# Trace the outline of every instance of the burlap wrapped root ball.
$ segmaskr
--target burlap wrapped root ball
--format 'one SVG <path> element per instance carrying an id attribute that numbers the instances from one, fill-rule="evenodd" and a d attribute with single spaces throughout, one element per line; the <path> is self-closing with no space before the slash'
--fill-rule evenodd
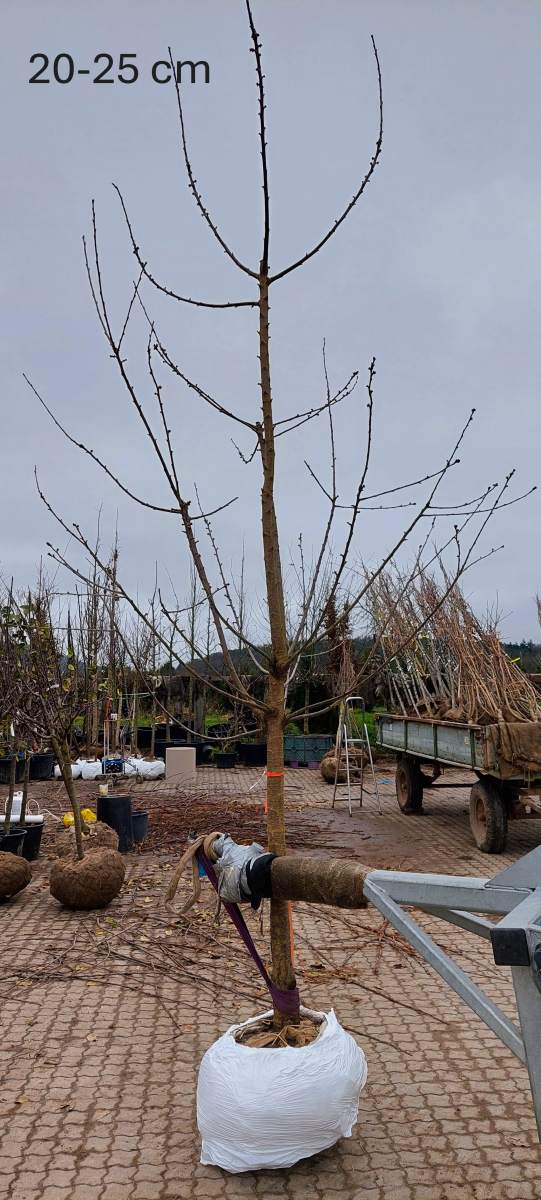
<path id="1" fill-rule="evenodd" d="M 97 849 L 82 859 L 57 859 L 53 864 L 50 874 L 50 894 L 67 908 L 78 910 L 88 910 L 106 907 L 119 893 L 125 876 L 125 865 L 122 856 L 115 850 L 106 847 Z"/>
<path id="2" fill-rule="evenodd" d="M 25 888 L 31 880 L 32 874 L 30 864 L 23 858 L 8 852 L 0 852 L 0 901 L 10 898 Z"/>
<path id="3" fill-rule="evenodd" d="M 321 775 L 325 782 L 334 784 L 336 775 L 336 770 L 337 760 L 334 746 L 325 755 L 320 764 Z M 359 768 L 368 762 L 368 758 L 366 751 L 361 748 L 349 748 L 349 754 L 350 768 L 355 767 Z M 345 754 L 342 752 L 340 767 L 338 773 L 337 782 L 341 783 L 345 782 L 347 777 L 346 772 Z"/>
<path id="4" fill-rule="evenodd" d="M 100 848 L 106 848 L 118 851 L 119 837 L 115 830 L 103 822 L 98 821 L 85 827 L 83 833 L 83 846 L 85 853 L 93 852 Z M 73 857 L 76 853 L 75 831 L 73 825 L 57 834 L 55 838 L 53 849 L 54 857 L 65 858 Z"/>

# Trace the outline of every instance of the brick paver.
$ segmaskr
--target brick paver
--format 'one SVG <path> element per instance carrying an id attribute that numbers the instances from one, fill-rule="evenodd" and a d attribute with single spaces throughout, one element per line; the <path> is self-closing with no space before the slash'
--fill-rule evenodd
<path id="1" fill-rule="evenodd" d="M 198 1197 L 316 1200 L 530 1200 L 541 1195 L 541 1162 L 525 1069 L 423 964 L 409 956 L 394 936 L 382 937 L 380 917 L 372 910 L 357 914 L 296 905 L 294 922 L 298 977 L 304 1002 L 318 1009 L 334 1006 L 342 1023 L 354 1033 L 368 1055 L 369 1077 L 353 1137 L 288 1171 L 231 1176 L 200 1164 L 194 1102 L 198 1062 L 208 1045 L 232 1022 L 266 1007 L 265 995 L 236 936 L 224 922 L 213 932 L 208 886 L 194 927 L 201 930 L 201 954 L 175 968 L 173 955 L 184 940 L 184 923 L 169 920 L 160 901 L 172 860 L 141 855 L 131 863 L 131 881 L 105 914 L 84 916 L 63 912 L 48 894 L 44 864 L 25 893 L 2 909 L 2 954 L 0 978 L 0 1197 L 16 1200 L 158 1200 Z M 534 821 L 512 825 L 508 853 L 497 859 L 475 851 L 464 812 L 467 792 L 442 792 L 426 802 L 431 815 L 408 819 L 399 812 L 394 798 L 391 766 L 380 769 L 383 816 L 371 797 L 350 819 L 344 807 L 330 813 L 330 792 L 311 771 L 287 772 L 290 813 L 307 803 L 315 825 L 333 847 L 373 865 L 491 875 L 539 842 L 541 830 Z M 424 917 L 432 933 L 511 1015 L 514 1001 L 507 971 L 495 968 L 487 943 Z M 238 769 L 230 772 L 200 771 L 198 788 L 246 794 L 261 774 Z M 145 960 L 151 951 L 172 964 L 170 971 L 155 971 Z M 153 785 L 141 785 L 151 806 Z"/>

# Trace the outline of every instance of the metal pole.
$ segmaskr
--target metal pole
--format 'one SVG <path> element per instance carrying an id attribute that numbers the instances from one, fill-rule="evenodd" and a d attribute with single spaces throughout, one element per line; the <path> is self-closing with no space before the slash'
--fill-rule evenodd
<path id="1" fill-rule="evenodd" d="M 372 875 L 369 875 L 364 885 L 364 894 L 391 924 L 422 956 L 452 989 L 484 1022 L 522 1062 L 526 1062 L 526 1053 L 524 1043 L 519 1030 L 512 1024 L 501 1010 L 496 1006 L 455 962 L 444 953 L 441 949 L 416 923 L 410 915 L 403 912 L 399 905 L 389 898 L 382 889 L 372 882 Z"/>

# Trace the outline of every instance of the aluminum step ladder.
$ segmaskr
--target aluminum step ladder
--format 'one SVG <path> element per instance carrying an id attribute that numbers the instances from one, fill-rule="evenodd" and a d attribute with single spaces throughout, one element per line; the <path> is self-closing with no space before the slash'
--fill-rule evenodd
<path id="1" fill-rule="evenodd" d="M 380 816 L 382 812 L 381 803 L 367 726 L 364 718 L 365 706 L 363 698 L 359 696 L 348 696 L 340 707 L 335 749 L 336 765 L 332 804 L 333 809 L 337 799 L 347 799 L 349 815 L 352 816 L 352 802 L 358 798 L 352 795 L 352 788 L 357 778 L 359 783 L 359 807 L 363 807 L 363 794 L 375 796 Z M 371 790 L 365 788 L 364 779 L 365 755 L 367 756 L 370 768 L 373 786 Z M 339 784 L 338 779 L 343 762 L 345 763 L 346 779 L 345 784 Z M 358 748 L 363 751 L 360 766 L 356 761 L 355 752 Z M 337 791 L 341 788 L 345 788 L 347 793 L 345 797 L 339 796 Z"/>

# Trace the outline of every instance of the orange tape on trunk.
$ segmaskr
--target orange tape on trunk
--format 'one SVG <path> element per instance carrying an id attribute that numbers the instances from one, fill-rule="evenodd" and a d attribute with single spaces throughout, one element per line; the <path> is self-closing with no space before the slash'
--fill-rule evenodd
<path id="1" fill-rule="evenodd" d="M 267 769 L 266 774 L 267 779 L 272 778 L 282 778 L 284 775 L 284 771 L 268 771 Z M 265 797 L 263 805 L 265 816 L 268 812 L 268 802 L 266 797 Z"/>

